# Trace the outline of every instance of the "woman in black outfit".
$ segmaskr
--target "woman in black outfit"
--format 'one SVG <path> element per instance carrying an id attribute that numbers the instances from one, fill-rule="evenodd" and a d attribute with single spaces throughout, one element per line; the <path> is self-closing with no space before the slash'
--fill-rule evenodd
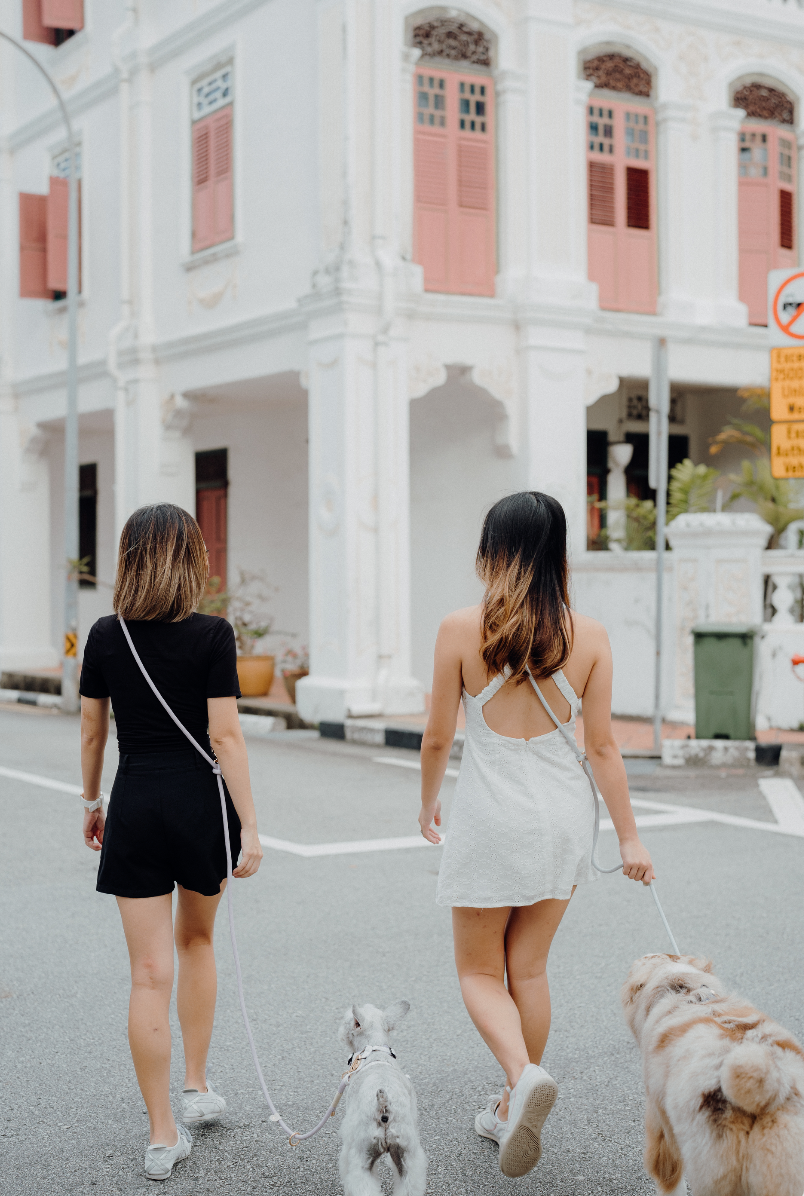
<path id="1" fill-rule="evenodd" d="M 177 1006 L 184 1047 L 186 1071 L 182 1122 L 201 1122 L 222 1115 L 227 1103 L 208 1083 L 205 1071 L 216 1002 L 216 973 L 213 946 L 214 919 L 227 879 L 226 855 L 219 794 L 213 771 L 171 720 L 149 688 L 126 641 L 117 616 L 123 617 L 144 665 L 162 696 L 194 738 L 219 761 L 224 775 L 234 877 L 255 875 L 262 857 L 250 784 L 247 754 L 239 722 L 235 640 L 232 628 L 225 619 L 194 613 L 206 587 L 210 564 L 199 526 L 185 510 L 166 503 L 141 508 L 130 517 L 121 536 L 113 603 L 116 614 L 97 620 L 87 639 L 81 677 L 81 750 L 85 808 L 83 834 L 88 847 L 101 852 L 97 890 L 116 895 L 130 956 L 132 983 L 128 1027 L 132 1058 L 150 1121 L 150 1143 L 144 1159 L 148 1178 L 167 1179 L 175 1162 L 190 1154 L 190 1133 L 174 1120 L 169 1092 L 171 1043 L 168 1013 L 174 974 L 174 942 L 179 960 Z M 100 797 L 101 774 L 112 700 L 120 757 L 106 817 Z M 174 882 L 178 887 L 175 927 L 171 916 Z"/>

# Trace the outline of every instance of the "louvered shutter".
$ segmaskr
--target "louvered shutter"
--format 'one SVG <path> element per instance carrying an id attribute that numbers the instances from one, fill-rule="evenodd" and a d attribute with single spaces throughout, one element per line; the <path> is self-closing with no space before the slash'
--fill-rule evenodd
<path id="1" fill-rule="evenodd" d="M 600 307 L 605 309 L 655 313 L 657 299 L 655 161 L 653 110 L 626 102 L 596 101 L 587 106 L 588 212 L 588 278 L 598 283 Z"/>
<path id="2" fill-rule="evenodd" d="M 495 239 L 494 128 L 493 86 L 490 77 L 458 75 L 451 80 L 457 98 L 456 161 L 457 167 L 453 224 L 455 232 L 450 248 L 450 291 L 467 294 L 493 295 L 496 269 Z"/>
<path id="3" fill-rule="evenodd" d="M 22 0 L 23 39 L 48 44 L 55 44 L 55 30 L 44 22 L 42 18 L 42 0 Z"/>
<path id="4" fill-rule="evenodd" d="M 415 76 L 416 87 L 414 93 L 414 259 L 423 267 L 425 290 L 446 292 L 449 288 L 448 261 L 449 239 L 449 179 L 451 150 L 448 121 L 455 117 L 448 113 L 448 92 L 449 76 L 445 73 L 428 73 Z"/>
<path id="5" fill-rule="evenodd" d="M 69 217 L 69 180 L 58 177 L 51 177 L 47 211 L 47 284 L 53 290 L 66 292 L 68 284 L 68 239 Z M 78 179 L 78 227 L 79 237 L 78 254 L 79 276 L 79 292 L 81 288 L 81 182 Z"/>
<path id="6" fill-rule="evenodd" d="M 83 0 L 41 0 L 42 23 L 46 26 L 57 29 L 80 30 L 84 25 Z"/>
<path id="7" fill-rule="evenodd" d="M 19 293 L 21 298 L 51 298 L 51 293 L 47 286 L 46 252 L 48 196 L 21 192 L 19 198 L 19 264 L 20 276 Z"/>
<path id="8" fill-rule="evenodd" d="M 194 252 L 214 244 L 214 189 L 212 179 L 212 117 L 206 117 L 192 126 L 192 159 L 193 225 L 192 248 Z"/>
<path id="9" fill-rule="evenodd" d="M 232 108 L 229 106 L 212 116 L 211 132 L 212 166 L 214 202 L 214 243 L 217 244 L 232 239 L 233 235 Z"/>
<path id="10" fill-rule="evenodd" d="M 794 220 L 796 156 L 795 135 L 775 126 L 744 125 L 740 131 L 738 172 L 739 297 L 748 306 L 749 324 L 761 325 L 767 324 L 767 275 L 769 270 L 796 265 Z"/>
<path id="11" fill-rule="evenodd" d="M 495 232 L 494 124 L 493 81 L 487 76 L 468 76 L 426 69 L 414 75 L 414 259 L 423 266 L 425 290 L 493 296 L 496 269 Z"/>

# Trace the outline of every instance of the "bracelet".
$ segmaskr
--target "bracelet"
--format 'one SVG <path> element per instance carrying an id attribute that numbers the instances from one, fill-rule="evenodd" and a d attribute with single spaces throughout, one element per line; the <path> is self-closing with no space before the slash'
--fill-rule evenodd
<path id="1" fill-rule="evenodd" d="M 96 811 L 103 806 L 104 799 L 106 796 L 101 790 L 99 796 L 95 801 L 91 802 L 84 799 L 83 794 L 81 796 L 82 804 L 87 812 L 92 812 Z"/>

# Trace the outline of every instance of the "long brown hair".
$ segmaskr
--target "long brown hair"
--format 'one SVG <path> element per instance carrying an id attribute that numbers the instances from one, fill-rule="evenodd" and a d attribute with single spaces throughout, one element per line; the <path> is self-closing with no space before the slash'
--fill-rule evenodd
<path id="1" fill-rule="evenodd" d="M 176 622 L 186 619 L 194 612 L 204 593 L 209 572 L 209 564 L 202 533 L 196 521 L 186 510 L 170 503 L 159 503 L 140 508 L 129 517 L 121 535 L 113 599 L 113 609 L 125 619 Z"/>
<path id="2" fill-rule="evenodd" d="M 498 675 L 508 666 L 514 683 L 524 682 L 528 666 L 535 678 L 548 676 L 567 664 L 572 646 L 572 626 L 569 611 L 568 569 L 566 550 L 566 518 L 562 506 L 550 495 L 535 491 L 515 493 L 500 500 L 489 510 L 484 521 L 476 564 L 477 574 L 487 587 L 482 607 L 481 654 L 490 676 Z"/>

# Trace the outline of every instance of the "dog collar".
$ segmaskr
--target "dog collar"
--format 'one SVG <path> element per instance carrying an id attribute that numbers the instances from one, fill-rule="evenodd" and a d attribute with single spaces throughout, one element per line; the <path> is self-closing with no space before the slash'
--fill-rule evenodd
<path id="1" fill-rule="evenodd" d="M 396 1059 L 395 1053 L 389 1045 L 384 1044 L 379 1046 L 368 1046 L 358 1053 L 354 1053 L 348 1058 L 347 1066 L 355 1070 L 359 1067 L 364 1064 L 369 1055 L 376 1052 L 385 1052 L 389 1054 L 391 1058 Z"/>

